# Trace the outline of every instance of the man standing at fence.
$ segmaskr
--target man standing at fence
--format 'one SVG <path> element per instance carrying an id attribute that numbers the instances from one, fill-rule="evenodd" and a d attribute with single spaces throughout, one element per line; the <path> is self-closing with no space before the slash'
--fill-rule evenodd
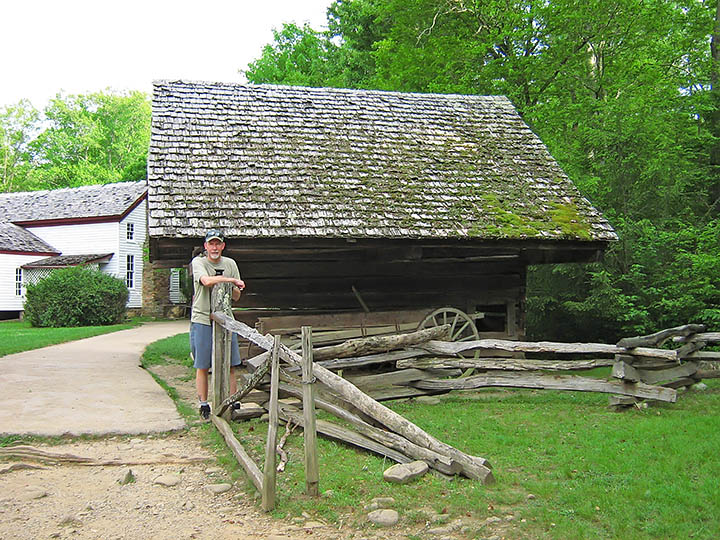
<path id="1" fill-rule="evenodd" d="M 208 375 L 211 365 L 213 337 L 210 316 L 212 286 L 221 283 L 232 283 L 232 300 L 238 300 L 245 285 L 240 276 L 237 265 L 233 259 L 221 256 L 225 245 L 225 238 L 222 232 L 216 229 L 212 229 L 207 232 L 204 243 L 205 253 L 194 257 L 191 264 L 194 288 L 191 317 L 190 336 L 191 352 L 196 370 L 196 387 L 199 403 L 199 411 L 202 419 L 210 419 L 210 406 L 208 402 Z M 230 394 L 234 394 L 237 390 L 235 367 L 241 364 L 237 335 L 232 332 Z"/>

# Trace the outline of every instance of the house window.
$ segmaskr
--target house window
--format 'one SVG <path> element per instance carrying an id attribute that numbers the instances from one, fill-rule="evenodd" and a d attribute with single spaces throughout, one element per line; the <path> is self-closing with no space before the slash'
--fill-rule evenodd
<path id="1" fill-rule="evenodd" d="M 127 288 L 132 289 L 134 286 L 134 255 L 127 255 L 126 262 L 126 284 Z"/>
<path id="2" fill-rule="evenodd" d="M 134 223 L 127 223 L 126 228 L 126 236 L 127 240 L 133 240 L 134 238 Z"/>
<path id="3" fill-rule="evenodd" d="M 15 285 L 15 292 L 16 296 L 22 296 L 23 276 L 22 268 L 17 268 L 15 278 L 16 276 Z"/>

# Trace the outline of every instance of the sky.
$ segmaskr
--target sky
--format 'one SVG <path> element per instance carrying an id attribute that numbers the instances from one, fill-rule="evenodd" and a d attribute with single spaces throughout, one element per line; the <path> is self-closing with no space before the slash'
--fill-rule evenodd
<path id="1" fill-rule="evenodd" d="M 332 0 L 1 0 L 0 5 L 0 52 L 0 107 L 17 103 L 20 99 L 29 99 L 36 108 L 43 109 L 56 94 L 83 94 L 111 89 L 116 91 L 137 90 L 152 93 L 152 80 L 177 79 L 228 82 L 246 82 L 239 71 L 261 55 L 263 46 L 273 41 L 272 29 L 281 29 L 283 22 L 308 23 L 316 30 L 325 29 L 327 24 L 326 11 Z"/>

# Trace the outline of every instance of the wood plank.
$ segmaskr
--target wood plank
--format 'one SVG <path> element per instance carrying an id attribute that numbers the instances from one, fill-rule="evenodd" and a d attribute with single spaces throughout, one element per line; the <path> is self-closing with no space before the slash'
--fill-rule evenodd
<path id="1" fill-rule="evenodd" d="M 455 448 L 440 441 L 426 432 L 397 413 L 377 402 L 362 392 L 353 385 L 322 366 L 315 365 L 315 376 L 344 399 L 375 420 L 414 443 L 451 458 L 461 464 L 463 468 L 463 474 L 487 484 L 495 482 L 488 461 L 483 458 L 466 454 Z M 270 340 L 245 324 L 238 322 L 222 313 L 212 313 L 211 318 L 223 324 L 223 326 L 264 348 L 270 348 Z M 294 352 L 281 345 L 280 356 L 291 365 L 300 365 L 302 359 Z"/>
<path id="2" fill-rule="evenodd" d="M 456 342 L 430 341 L 419 347 L 433 354 L 452 356 L 464 352 L 479 349 L 531 353 L 585 354 L 636 354 L 649 357 L 677 360 L 677 352 L 673 350 L 642 348 L 635 348 L 630 351 L 624 348 L 613 345 L 593 343 L 532 342 L 527 342 L 491 339 L 483 339 L 474 341 Z"/>
<path id="3" fill-rule="evenodd" d="M 411 333 L 389 336 L 378 336 L 347 341 L 339 345 L 318 348 L 313 351 L 315 360 L 350 357 L 405 348 L 432 340 L 440 339 L 447 336 L 451 325 L 443 325 L 415 331 Z"/>
<path id="4" fill-rule="evenodd" d="M 241 466 L 245 471 L 248 477 L 258 491 L 262 493 L 263 476 L 258 467 L 241 444 L 235 437 L 229 424 L 222 418 L 215 415 L 211 415 L 211 419 L 213 423 L 223 436 L 227 445 Z"/>
<path id="5" fill-rule="evenodd" d="M 697 342 L 716 343 L 720 342 L 720 332 L 701 332 L 687 337 L 678 339 L 677 341 L 688 342 Z"/>
<path id="6" fill-rule="evenodd" d="M 562 371 L 585 370 L 614 365 L 614 359 L 568 360 L 530 360 L 509 358 L 505 359 L 491 358 L 481 358 L 475 359 L 469 358 L 433 357 L 408 357 L 397 360 L 396 365 L 398 369 L 410 368 L 427 369 L 431 368 L 458 369 L 502 370 L 509 371 Z"/>
<path id="7" fill-rule="evenodd" d="M 288 329 L 299 329 L 302 325 L 312 326 L 314 331 L 339 328 L 383 326 L 420 321 L 432 308 L 426 308 L 419 310 L 409 310 L 372 312 L 368 313 L 360 312 L 348 312 L 324 314 L 309 314 L 272 317 L 262 317 L 258 319 L 260 325 L 257 330 L 263 334 Z"/>
<path id="8" fill-rule="evenodd" d="M 371 425 L 358 416 L 347 410 L 332 403 L 316 398 L 315 403 L 318 407 L 353 425 L 362 435 L 366 436 L 387 447 L 398 451 L 409 457 L 425 461 L 431 467 L 444 474 L 455 475 L 461 473 L 461 466 L 452 460 L 442 455 L 412 443 L 406 439 L 392 432 Z M 297 387 L 297 383 L 281 383 L 281 387 L 287 392 L 296 395 L 301 395 L 302 391 Z"/>
<path id="9" fill-rule="evenodd" d="M 675 402 L 677 398 L 676 392 L 671 389 L 639 383 L 634 384 L 575 376 L 559 375 L 544 375 L 517 373 L 498 373 L 478 375 L 456 380 L 429 380 L 412 382 L 407 384 L 423 389 L 429 389 L 462 390 L 489 387 L 506 387 L 598 392 L 639 397 L 669 402 Z"/>
<path id="10" fill-rule="evenodd" d="M 344 378 L 354 385 L 367 393 L 374 388 L 381 388 L 423 379 L 445 377 L 457 377 L 462 374 L 462 370 L 457 368 L 444 370 L 440 370 L 440 373 L 431 373 L 426 370 L 410 368 L 406 369 L 396 370 L 378 374 L 366 375 L 347 376 Z"/>
<path id="11" fill-rule="evenodd" d="M 315 409 L 313 363 L 313 343 L 311 326 L 302 326 L 302 382 L 303 390 L 302 395 L 303 403 L 305 472 L 306 482 L 306 494 L 315 497 L 319 496 L 319 477 L 316 420 Z"/>
<path id="12" fill-rule="evenodd" d="M 689 377 L 695 375 L 698 370 L 698 366 L 696 362 L 687 362 L 669 369 L 659 370 L 637 370 L 641 381 L 647 384 L 655 384 L 680 378 Z"/>
<path id="13" fill-rule="evenodd" d="M 271 379 L 269 409 L 269 420 L 265 452 L 265 458 L 263 476 L 262 497 L 261 506 L 265 512 L 269 512 L 275 508 L 276 491 L 276 456 L 278 421 L 278 399 L 279 377 L 279 352 L 280 340 L 279 336 L 275 336 L 273 346 L 271 353 Z"/>
<path id="14" fill-rule="evenodd" d="M 616 361 L 613 366 L 611 375 L 615 378 L 620 379 L 626 382 L 634 383 L 643 381 L 642 377 L 638 370 L 626 362 L 622 361 Z"/>
<path id="15" fill-rule="evenodd" d="M 324 420 L 316 420 L 316 426 L 318 432 L 328 437 L 375 453 L 393 460 L 399 463 L 408 463 L 414 461 L 400 452 L 387 447 L 373 440 L 347 428 L 341 426 Z M 288 406 L 280 406 L 280 417 L 285 421 L 290 421 L 304 428 L 304 419 L 302 413 L 295 408 Z"/>
<path id="16" fill-rule="evenodd" d="M 705 331 L 705 325 L 688 324 L 663 330 L 649 335 L 623 338 L 616 344 L 620 347 L 628 348 L 645 347 L 659 347 L 669 339 L 680 336 L 682 337 Z"/>
<path id="17" fill-rule="evenodd" d="M 218 414 L 222 415 L 232 404 L 239 401 L 260 383 L 268 372 L 271 366 L 271 356 L 269 353 L 263 362 L 246 380 L 244 384 L 240 387 L 236 393 L 226 398 L 220 405 L 218 410 Z"/>

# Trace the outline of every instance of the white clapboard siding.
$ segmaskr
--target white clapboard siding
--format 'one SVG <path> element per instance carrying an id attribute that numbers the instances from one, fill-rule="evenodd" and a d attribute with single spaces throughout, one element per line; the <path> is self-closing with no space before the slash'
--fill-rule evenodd
<path id="1" fill-rule="evenodd" d="M 169 298 L 171 303 L 176 304 L 184 304 L 188 301 L 185 296 L 182 292 L 180 285 L 180 276 L 181 268 L 171 268 L 169 287 Z"/>
<path id="2" fill-rule="evenodd" d="M 0 311 L 19 311 L 23 310 L 23 304 L 25 297 L 25 290 L 24 285 L 22 292 L 22 296 L 16 296 L 16 270 L 25 264 L 47 257 L 44 255 L 28 255 L 0 254 Z M 23 285 L 26 279 L 25 270 L 23 270 Z"/>
<path id="3" fill-rule="evenodd" d="M 142 308 L 143 248 L 147 233 L 147 221 L 146 204 L 144 200 L 126 216 L 118 225 L 118 259 L 121 270 L 119 277 L 125 280 L 126 274 L 127 255 L 134 255 L 134 270 L 133 287 L 129 289 L 128 308 Z M 128 239 L 128 225 L 132 226 L 133 233 L 132 239 Z"/>

